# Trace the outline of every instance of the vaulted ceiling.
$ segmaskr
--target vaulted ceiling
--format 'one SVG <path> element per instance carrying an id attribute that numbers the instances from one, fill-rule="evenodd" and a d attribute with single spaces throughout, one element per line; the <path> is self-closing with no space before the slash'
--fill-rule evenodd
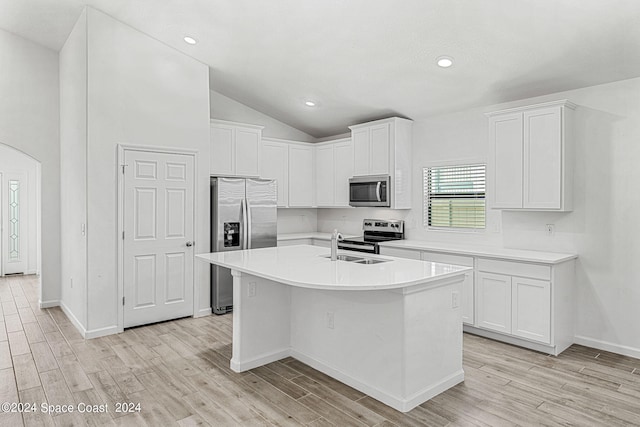
<path id="1" fill-rule="evenodd" d="M 640 76 L 640 0 L 625 0 L 241 0 L 0 0 L 0 27 L 55 50 L 60 49 L 85 4 L 91 6 L 209 65 L 210 88 L 317 137 L 346 133 L 348 125 L 393 114 L 415 119 L 484 105 L 520 99 Z M 436 66 L 436 58 L 443 55 L 454 58 L 453 66 L 446 69 Z M 182 40 L 188 34 L 199 42 L 190 46 Z M 317 107 L 306 107 L 305 100 L 315 100 Z"/>

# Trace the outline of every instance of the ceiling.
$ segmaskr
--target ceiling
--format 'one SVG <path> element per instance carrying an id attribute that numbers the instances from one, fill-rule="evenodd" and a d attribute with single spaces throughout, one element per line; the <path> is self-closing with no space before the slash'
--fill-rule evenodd
<path id="1" fill-rule="evenodd" d="M 394 115 L 415 119 L 479 106 L 515 100 L 640 76 L 640 0 L 625 0 L 309 0 L 0 0 L 0 28 L 59 51 L 85 4 L 95 8 L 211 66 L 210 88 L 317 137 L 344 133 L 351 124 Z M 443 55 L 454 57 L 454 65 L 446 70 L 435 66 L 436 57 Z M 193 47 L 182 40 L 186 34 L 199 40 Z M 303 103 L 310 98 L 319 104 L 312 109 Z"/>

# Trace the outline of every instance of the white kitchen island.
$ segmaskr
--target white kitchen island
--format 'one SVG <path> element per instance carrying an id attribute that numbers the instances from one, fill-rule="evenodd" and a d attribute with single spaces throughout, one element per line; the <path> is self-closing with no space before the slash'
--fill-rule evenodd
<path id="1" fill-rule="evenodd" d="M 200 259 L 233 270 L 233 335 L 231 369 L 240 372 L 291 356 L 363 392 L 398 410 L 405 412 L 464 380 L 462 365 L 462 325 L 460 303 L 461 286 L 467 267 L 398 258 L 349 253 L 356 256 L 383 259 L 388 262 L 367 265 L 328 259 L 329 249 L 306 245 L 302 245 L 196 255 Z"/>

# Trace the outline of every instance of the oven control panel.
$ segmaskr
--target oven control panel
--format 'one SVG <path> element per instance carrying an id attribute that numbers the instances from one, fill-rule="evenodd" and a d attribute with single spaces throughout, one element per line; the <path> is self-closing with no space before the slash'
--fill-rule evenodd
<path id="1" fill-rule="evenodd" d="M 404 220 L 388 220 L 368 219 L 364 219 L 363 222 L 363 230 L 366 231 L 386 232 L 403 233 L 404 231 Z"/>

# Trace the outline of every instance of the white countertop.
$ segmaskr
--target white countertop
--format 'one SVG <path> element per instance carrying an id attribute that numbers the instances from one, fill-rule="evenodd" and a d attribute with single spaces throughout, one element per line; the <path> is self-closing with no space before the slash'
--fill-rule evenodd
<path id="1" fill-rule="evenodd" d="M 506 248 L 464 244 L 459 244 L 414 240 L 399 240 L 379 244 L 384 247 L 428 251 L 439 252 L 463 255 L 494 258 L 505 259 L 528 262 L 550 264 L 556 264 L 577 258 L 577 254 L 547 252 Z"/>
<path id="2" fill-rule="evenodd" d="M 295 233 L 277 234 L 277 241 L 282 241 L 302 239 L 312 239 L 325 240 L 330 241 L 332 233 L 322 232 L 306 232 L 302 233 Z M 355 237 L 355 235 L 347 235 L 343 234 L 344 238 L 351 237 Z"/>
<path id="3" fill-rule="evenodd" d="M 433 282 L 471 270 L 471 268 L 430 262 L 344 251 L 337 252 L 361 257 L 386 259 L 388 262 L 367 265 L 344 261 L 333 261 L 322 256 L 330 255 L 330 249 L 309 245 L 276 247 L 237 251 L 200 254 L 196 257 L 217 265 L 294 286 L 330 290 L 373 290 L 396 289 Z"/>

